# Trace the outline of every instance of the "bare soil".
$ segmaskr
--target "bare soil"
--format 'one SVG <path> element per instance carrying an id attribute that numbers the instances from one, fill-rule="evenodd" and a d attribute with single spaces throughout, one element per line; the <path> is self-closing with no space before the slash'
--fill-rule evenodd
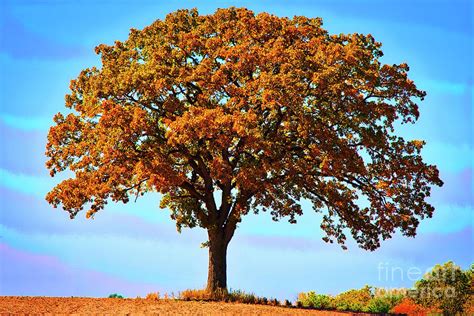
<path id="1" fill-rule="evenodd" d="M 252 305 L 236 303 L 207 302 L 189 301 L 163 300 L 137 299 L 99 298 L 90 298 L 74 297 L 70 298 L 56 297 L 38 297 L 0 296 L 0 315 L 20 315 L 24 314 L 59 315 L 315 315 L 319 316 L 340 315 L 352 315 L 348 313 L 333 312 L 259 305 Z"/>

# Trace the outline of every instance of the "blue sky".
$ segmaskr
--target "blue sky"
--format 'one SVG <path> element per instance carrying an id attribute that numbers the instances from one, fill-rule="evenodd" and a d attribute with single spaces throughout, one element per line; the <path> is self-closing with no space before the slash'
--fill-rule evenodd
<path id="1" fill-rule="evenodd" d="M 326 293 L 335 293 L 367 284 L 384 287 L 410 286 L 413 282 L 406 274 L 409 268 L 424 271 L 435 264 L 451 260 L 465 268 L 473 262 L 473 112 L 473 46 L 472 5 L 470 1 L 400 1 L 386 2 L 366 0 L 334 1 L 208 1 L 48 1 L 2 1 L 0 6 L 0 295 L 106 296 L 116 292 L 129 296 L 144 295 L 150 291 L 175 292 L 188 288 L 199 288 L 205 285 L 207 274 L 207 251 L 198 247 L 206 238 L 205 231 L 197 229 L 177 233 L 167 211 L 158 209 L 159 195 L 153 194 L 126 205 L 110 205 L 93 220 L 86 220 L 83 215 L 71 221 L 66 213 L 51 207 L 44 200 L 44 195 L 59 179 L 51 179 L 44 167 L 46 136 L 54 114 L 64 110 L 64 96 L 68 91 L 69 81 L 77 76 L 81 69 L 100 64 L 92 49 L 97 45 L 126 39 L 130 28 L 141 28 L 177 9 L 197 7 L 202 14 L 214 12 L 217 7 L 244 6 L 258 12 L 265 11 L 281 16 L 303 15 L 323 18 L 325 28 L 331 33 L 371 33 L 383 46 L 385 64 L 407 62 L 410 66 L 410 76 L 428 95 L 420 108 L 421 116 L 416 125 L 403 126 L 399 133 L 408 138 L 427 140 L 423 155 L 428 162 L 438 165 L 446 185 L 435 189 L 430 200 L 437 209 L 434 217 L 421 223 L 416 239 L 395 236 L 375 252 L 364 252 L 351 242 L 347 251 L 322 242 L 318 215 L 305 205 L 305 213 L 297 225 L 272 222 L 268 214 L 245 217 L 228 249 L 228 285 L 262 295 L 293 299 L 299 291 L 313 290 Z M 394 275 L 381 273 L 398 269 Z"/>

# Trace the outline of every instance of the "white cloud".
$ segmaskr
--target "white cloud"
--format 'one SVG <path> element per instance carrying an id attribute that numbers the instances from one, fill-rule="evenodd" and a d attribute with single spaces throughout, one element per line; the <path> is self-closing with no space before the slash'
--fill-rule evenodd
<path id="1" fill-rule="evenodd" d="M 0 168 L 0 185 L 9 189 L 29 195 L 32 195 L 39 198 L 43 199 L 49 189 L 53 187 L 57 180 L 53 178 L 44 177 L 40 176 L 35 176 L 23 174 L 13 173 L 6 169 Z"/>

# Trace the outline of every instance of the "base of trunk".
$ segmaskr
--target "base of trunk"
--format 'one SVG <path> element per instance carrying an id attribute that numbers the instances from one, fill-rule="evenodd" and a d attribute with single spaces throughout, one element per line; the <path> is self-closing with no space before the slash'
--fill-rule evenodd
<path id="1" fill-rule="evenodd" d="M 209 259 L 208 278 L 206 290 L 210 293 L 221 294 L 227 291 L 226 257 L 227 251 L 227 245 L 224 240 L 222 234 L 214 233 L 209 233 Z"/>

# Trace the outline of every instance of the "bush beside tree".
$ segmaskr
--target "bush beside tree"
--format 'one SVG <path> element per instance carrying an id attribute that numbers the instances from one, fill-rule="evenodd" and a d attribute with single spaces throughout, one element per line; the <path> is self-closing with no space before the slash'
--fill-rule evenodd
<path id="1" fill-rule="evenodd" d="M 426 307 L 436 307 L 443 311 L 443 315 L 455 315 L 464 312 L 464 306 L 470 297 L 472 288 L 472 267 L 465 271 L 451 261 L 441 265 L 437 265 L 420 280 L 415 285 L 415 290 L 414 294 L 416 303 Z"/>
<path id="2" fill-rule="evenodd" d="M 452 315 L 474 315 L 474 264 L 468 269 L 464 271 L 450 260 L 442 265 L 437 265 L 415 284 L 413 290 L 399 289 L 389 290 L 373 288 L 367 285 L 361 289 L 352 289 L 335 296 L 319 294 L 313 291 L 299 294 L 296 305 L 302 307 L 329 310 L 360 312 L 405 314 L 412 316 L 435 314 Z"/>

